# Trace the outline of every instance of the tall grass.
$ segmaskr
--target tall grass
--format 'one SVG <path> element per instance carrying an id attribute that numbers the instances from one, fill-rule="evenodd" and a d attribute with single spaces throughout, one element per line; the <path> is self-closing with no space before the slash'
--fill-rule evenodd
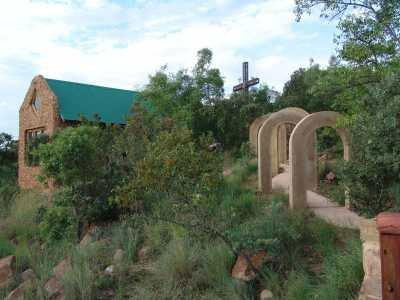
<path id="1" fill-rule="evenodd" d="M 48 205 L 48 197 L 46 194 L 32 190 L 24 191 L 19 192 L 15 199 L 15 201 L 11 207 L 9 215 L 6 217 L 2 227 L 3 234 L 10 239 L 25 240 L 27 241 L 33 239 L 39 233 L 39 227 L 36 219 L 39 208 L 44 205 Z"/>

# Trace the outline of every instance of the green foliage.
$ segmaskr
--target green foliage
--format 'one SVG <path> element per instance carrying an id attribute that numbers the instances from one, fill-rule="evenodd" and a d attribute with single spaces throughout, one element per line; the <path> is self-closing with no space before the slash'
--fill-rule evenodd
<path id="1" fill-rule="evenodd" d="M 51 139 L 51 143 L 38 146 L 43 175 L 53 178 L 57 184 L 69 186 L 82 182 L 86 182 L 91 181 L 99 176 L 102 169 L 102 156 L 105 160 L 105 155 L 100 155 L 103 151 L 104 146 L 101 140 L 102 130 L 98 126 L 83 125 L 76 127 L 69 127 L 61 131 Z"/>
<path id="2" fill-rule="evenodd" d="M 4 217 L 8 212 L 10 207 L 14 201 L 18 191 L 17 180 L 17 158 L 18 154 L 17 147 L 17 142 L 12 139 L 12 136 L 5 133 L 0 133 L 0 208 L 0 217 Z"/>
<path id="3" fill-rule="evenodd" d="M 339 28 L 341 32 L 336 38 L 336 42 L 341 47 L 339 52 L 341 57 L 346 60 L 355 64 L 362 65 L 370 65 L 375 66 L 389 64 L 398 59 L 400 43 L 400 3 L 396 0 L 358 0 L 345 2 L 338 0 L 295 0 L 296 6 L 295 11 L 299 21 L 303 14 L 310 13 L 313 8 L 317 6 L 322 6 L 321 16 L 327 18 L 339 18 Z"/>
<path id="4" fill-rule="evenodd" d="M 397 73 L 386 79 L 383 83 L 370 87 L 370 95 L 364 99 L 366 110 L 360 113 L 351 120 L 350 127 L 352 138 L 352 159 L 347 165 L 344 171 L 344 182 L 347 186 L 351 187 L 350 192 L 351 204 L 360 212 L 370 216 L 374 216 L 378 213 L 394 207 L 397 211 L 395 196 L 392 192 L 393 187 L 397 185 L 400 179 L 398 175 L 400 166 L 399 161 L 400 150 L 398 142 L 400 138 L 400 129 L 398 125 L 398 111 L 400 111 L 400 92 L 399 87 L 400 79 L 400 75 Z"/>
<path id="5" fill-rule="evenodd" d="M 332 110 L 333 104 L 333 99 L 326 97 L 321 97 L 321 95 L 315 91 L 315 88 L 319 82 L 324 81 L 330 71 L 321 69 L 318 64 L 315 64 L 306 69 L 302 68 L 295 71 L 291 76 L 290 80 L 285 83 L 282 94 L 279 98 L 276 104 L 276 109 L 282 109 L 286 107 L 298 107 L 303 109 L 310 113 L 327 110 Z"/>
<path id="6" fill-rule="evenodd" d="M 315 299 L 355 299 L 358 295 L 360 287 L 364 274 L 362 265 L 361 244 L 359 240 L 350 240 L 346 245 L 344 253 L 336 253 L 329 256 L 325 259 L 323 267 L 325 275 L 324 278 L 324 283 L 315 290 Z"/>
<path id="7" fill-rule="evenodd" d="M 5 257 L 14 254 L 15 248 L 15 247 L 9 240 L 2 236 L 0 236 L 0 257 Z"/>
<path id="8" fill-rule="evenodd" d="M 149 102 L 158 116 L 171 118 L 180 127 L 185 127 L 191 130 L 196 138 L 211 132 L 215 140 L 223 144 L 225 149 L 239 148 L 242 143 L 248 140 L 248 126 L 256 117 L 272 110 L 272 106 L 267 95 L 268 87 L 265 86 L 251 91 L 246 95 L 235 93 L 228 99 L 224 99 L 223 80 L 218 69 L 211 68 L 212 52 L 208 49 L 203 49 L 198 52 L 198 60 L 191 73 L 183 69 L 174 74 L 168 73 L 166 67 L 161 68 L 156 74 L 150 77 L 150 82 L 142 92 L 142 98 Z"/>
<path id="9" fill-rule="evenodd" d="M 40 207 L 47 205 L 48 201 L 48 196 L 37 191 L 21 191 L 16 197 L 11 207 L 8 215 L 3 222 L 4 226 L 2 227 L 2 231 L 6 237 L 15 239 L 28 241 L 37 236 L 39 232 L 39 227 L 37 221 L 37 215 Z"/>
<path id="10" fill-rule="evenodd" d="M 138 162 L 135 174 L 119 191 L 116 200 L 119 205 L 134 210 L 147 207 L 152 204 L 151 202 L 162 200 L 164 205 L 166 201 L 187 202 L 194 194 L 199 193 L 208 192 L 217 187 L 222 181 L 222 162 L 219 154 L 208 150 L 208 147 L 211 143 L 211 139 L 206 137 L 200 138 L 197 144 L 190 133 L 190 130 L 174 128 L 170 131 L 165 131 L 161 132 L 154 142 L 149 143 L 146 148 L 144 157 Z"/>
<path id="11" fill-rule="evenodd" d="M 39 164 L 39 155 L 37 151 L 40 145 L 48 143 L 49 139 L 48 135 L 44 134 L 40 134 L 35 136 L 30 137 L 27 141 L 25 155 L 25 164 L 28 166 L 38 166 Z"/>
<path id="12" fill-rule="evenodd" d="M 115 218 L 117 213 L 115 205 L 109 202 L 109 198 L 113 192 L 113 188 L 119 180 L 121 175 L 110 160 L 112 153 L 113 138 L 120 129 L 112 127 L 101 128 L 97 125 L 84 124 L 77 127 L 70 127 L 63 130 L 58 133 L 52 138 L 51 143 L 40 145 L 38 151 L 40 158 L 42 174 L 42 179 L 46 181 L 50 180 L 62 187 L 59 193 L 54 195 L 54 205 L 65 208 L 58 208 L 52 213 L 61 213 L 71 209 L 81 226 L 86 222 L 91 222 Z"/>
<path id="13" fill-rule="evenodd" d="M 40 233 L 42 238 L 46 241 L 51 243 L 56 241 L 63 240 L 75 240 L 78 230 L 77 229 L 77 221 L 74 215 L 72 207 L 66 207 L 54 205 L 54 206 L 47 208 L 44 213 L 40 225 Z"/>

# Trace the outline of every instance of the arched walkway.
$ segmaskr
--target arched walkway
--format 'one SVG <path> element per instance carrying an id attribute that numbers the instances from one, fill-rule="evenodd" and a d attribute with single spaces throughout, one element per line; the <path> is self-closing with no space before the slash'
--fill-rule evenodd
<path id="1" fill-rule="evenodd" d="M 259 190 L 263 193 L 270 193 L 272 189 L 272 176 L 275 174 L 274 170 L 278 168 L 278 153 L 276 145 L 277 141 L 277 132 L 280 125 L 287 123 L 296 124 L 309 114 L 305 111 L 299 108 L 287 108 L 270 115 L 264 122 L 258 134 L 258 182 Z M 307 175 L 310 188 L 314 188 L 316 183 L 317 177 L 316 168 L 308 168 Z M 315 149 L 315 134 L 310 136 L 307 142 L 313 149 Z M 314 150 L 309 152 L 309 157 L 311 161 L 314 161 L 313 165 L 316 165 L 316 154 Z"/>
<path id="2" fill-rule="evenodd" d="M 272 114 L 268 113 L 257 118 L 252 122 L 249 128 L 249 138 L 250 146 L 252 150 L 256 154 L 257 154 L 258 148 L 258 137 L 259 131 L 264 122 L 264 121 Z"/>
<path id="3" fill-rule="evenodd" d="M 315 136 L 315 133 L 318 128 L 329 126 L 330 127 L 334 127 L 336 130 L 342 141 L 344 150 L 344 160 L 350 160 L 350 136 L 347 130 L 340 128 L 335 128 L 337 121 L 341 115 L 338 113 L 330 111 L 324 111 L 308 115 L 297 124 L 290 138 L 289 145 L 289 167 L 290 178 L 289 187 L 290 185 L 289 193 L 290 207 L 293 209 L 304 209 L 307 205 L 307 199 L 306 190 L 309 185 L 307 181 L 309 179 L 307 175 L 308 169 L 310 166 L 314 167 L 315 157 L 313 161 L 312 156 L 309 152 L 311 148 L 309 143 L 306 142 L 310 136 Z"/>

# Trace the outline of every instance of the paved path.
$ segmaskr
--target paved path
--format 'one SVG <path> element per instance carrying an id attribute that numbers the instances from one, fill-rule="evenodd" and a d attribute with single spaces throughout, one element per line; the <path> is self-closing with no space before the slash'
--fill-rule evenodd
<path id="1" fill-rule="evenodd" d="M 362 220 L 366 220 L 364 218 L 359 216 L 345 207 L 339 205 L 331 201 L 327 198 L 316 193 L 312 191 L 307 191 L 307 203 L 309 208 L 313 210 L 315 214 L 323 219 L 336 225 L 342 227 L 358 229 L 360 226 Z M 289 189 L 289 174 L 286 170 L 284 173 L 279 174 L 272 179 L 272 185 L 273 189 L 278 189 L 288 193 Z"/>

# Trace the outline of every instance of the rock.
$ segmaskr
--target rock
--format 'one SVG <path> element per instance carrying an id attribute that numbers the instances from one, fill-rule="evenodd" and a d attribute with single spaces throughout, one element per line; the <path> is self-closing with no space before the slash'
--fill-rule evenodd
<path id="1" fill-rule="evenodd" d="M 5 300 L 24 300 L 24 296 L 26 291 L 33 288 L 33 281 L 32 279 L 28 279 L 22 283 L 15 289 L 9 294 Z"/>
<path id="2" fill-rule="evenodd" d="M 115 269 L 114 265 L 112 265 L 108 266 L 105 270 L 104 273 L 108 275 L 113 275 Z"/>
<path id="3" fill-rule="evenodd" d="M 124 251 L 121 249 L 117 249 L 114 254 L 113 258 L 113 262 L 116 264 L 118 264 L 122 263 L 122 262 L 124 258 Z"/>
<path id="4" fill-rule="evenodd" d="M 332 172 L 329 172 L 326 176 L 326 180 L 330 182 L 332 182 L 336 179 L 336 175 Z"/>
<path id="5" fill-rule="evenodd" d="M 319 157 L 319 161 L 322 162 L 326 162 L 328 160 L 328 156 L 326 153 L 324 154 Z"/>
<path id="6" fill-rule="evenodd" d="M 0 260 L 0 288 L 5 288 L 10 282 L 12 278 L 15 271 L 15 263 L 16 259 L 15 256 L 9 256 Z"/>
<path id="7" fill-rule="evenodd" d="M 90 226 L 87 231 L 84 235 L 79 244 L 80 247 L 84 247 L 92 243 L 95 239 L 95 233 L 98 229 L 97 226 Z"/>
<path id="8" fill-rule="evenodd" d="M 222 144 L 220 143 L 214 143 L 208 146 L 209 151 L 214 151 L 218 150 L 216 151 L 222 150 Z"/>
<path id="9" fill-rule="evenodd" d="M 260 300 L 264 300 L 273 299 L 273 295 L 271 291 L 267 289 L 265 289 L 261 292 L 260 296 Z"/>
<path id="10" fill-rule="evenodd" d="M 58 265 L 53 268 L 53 275 L 59 280 L 60 280 L 64 277 L 65 273 L 69 272 L 71 270 L 71 266 L 69 260 L 67 259 L 63 259 Z"/>
<path id="11" fill-rule="evenodd" d="M 150 247 L 146 246 L 144 246 L 139 250 L 138 255 L 138 257 L 139 261 L 146 261 L 149 257 L 151 251 Z"/>
<path id="12" fill-rule="evenodd" d="M 60 281 L 59 281 L 55 276 L 51 277 L 49 281 L 48 280 L 44 287 L 47 292 L 48 296 L 48 298 L 52 299 L 55 298 L 59 299 L 59 297 L 62 297 L 64 293 L 64 289 Z"/>
<path id="13" fill-rule="evenodd" d="M 232 277 L 246 281 L 249 281 L 255 278 L 256 276 L 255 272 L 254 272 L 246 259 L 243 255 L 240 255 L 237 259 L 231 273 Z M 267 253 L 265 251 L 261 251 L 252 256 L 249 256 L 251 263 L 257 270 L 261 267 L 267 257 Z"/>
<path id="14" fill-rule="evenodd" d="M 36 278 L 35 274 L 32 269 L 28 269 L 24 271 L 21 275 L 21 277 L 23 281 L 34 280 Z"/>

